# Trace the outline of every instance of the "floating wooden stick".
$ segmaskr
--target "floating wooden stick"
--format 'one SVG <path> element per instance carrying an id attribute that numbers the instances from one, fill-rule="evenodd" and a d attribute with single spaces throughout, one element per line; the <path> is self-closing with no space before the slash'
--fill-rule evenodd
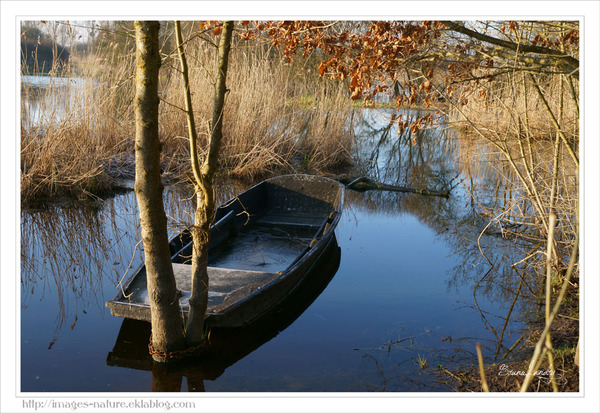
<path id="1" fill-rule="evenodd" d="M 369 190 L 375 190 L 399 192 L 415 193 L 423 195 L 445 197 L 445 198 L 449 197 L 449 191 L 435 191 L 427 189 L 420 189 L 390 185 L 376 181 L 366 177 L 355 177 L 347 175 L 341 175 L 335 178 L 337 181 L 343 183 L 349 189 L 361 192 Z"/>

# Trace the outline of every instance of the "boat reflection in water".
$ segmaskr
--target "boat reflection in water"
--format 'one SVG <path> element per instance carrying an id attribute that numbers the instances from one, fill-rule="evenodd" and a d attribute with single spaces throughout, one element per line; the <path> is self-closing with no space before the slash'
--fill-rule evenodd
<path id="1" fill-rule="evenodd" d="M 186 358 L 183 362 L 161 363 L 154 363 L 148 351 L 148 346 L 151 328 L 148 322 L 129 319 L 124 319 L 113 349 L 107 356 L 107 365 L 150 371 L 152 372 L 152 391 L 163 392 L 174 392 L 181 391 L 183 378 L 186 378 L 189 391 L 204 391 L 204 380 L 215 380 L 223 374 L 225 370 L 276 336 L 294 322 L 317 298 L 324 290 L 335 275 L 339 267 L 341 252 L 334 234 L 322 255 L 314 264 L 301 284 L 279 305 L 250 324 L 242 328 L 212 328 L 210 336 L 210 343 L 203 353 L 193 358 Z"/>

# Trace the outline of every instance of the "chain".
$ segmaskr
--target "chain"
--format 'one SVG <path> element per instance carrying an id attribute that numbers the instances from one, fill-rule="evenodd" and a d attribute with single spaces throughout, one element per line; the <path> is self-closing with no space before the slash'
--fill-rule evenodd
<path id="1" fill-rule="evenodd" d="M 187 348 L 183 350 L 178 350 L 169 352 L 157 350 L 153 347 L 152 342 L 152 334 L 150 334 L 150 340 L 148 346 L 149 354 L 155 357 L 166 359 L 179 359 L 187 357 L 191 355 L 199 352 L 206 347 L 204 341 L 197 346 Z"/>

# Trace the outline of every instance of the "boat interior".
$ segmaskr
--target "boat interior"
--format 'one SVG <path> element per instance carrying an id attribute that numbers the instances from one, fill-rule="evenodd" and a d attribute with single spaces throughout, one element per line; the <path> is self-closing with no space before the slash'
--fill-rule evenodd
<path id="1" fill-rule="evenodd" d="M 208 313 L 215 313 L 223 310 L 274 280 L 301 259 L 327 230 L 336 215 L 340 201 L 339 191 L 332 191 L 333 184 L 318 180 L 314 182 L 308 181 L 300 188 L 285 180 L 281 183 L 263 182 L 228 202 L 216 211 L 216 222 L 211 228 L 208 268 L 209 280 L 209 298 Z M 182 310 L 186 311 L 191 289 L 191 267 L 192 243 L 190 231 L 186 231 L 171 239 L 170 245 L 177 288 L 180 292 L 180 303 Z M 149 305 L 145 276 L 132 281 L 125 292 L 126 300 Z"/>

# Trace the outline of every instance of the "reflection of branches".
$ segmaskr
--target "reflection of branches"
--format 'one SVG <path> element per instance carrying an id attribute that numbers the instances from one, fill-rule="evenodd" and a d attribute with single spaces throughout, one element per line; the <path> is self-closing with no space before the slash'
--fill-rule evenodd
<path id="1" fill-rule="evenodd" d="M 477 290 L 481 281 L 482 281 L 491 273 L 494 268 L 493 264 L 490 269 L 475 285 L 472 292 L 475 305 L 481 316 L 483 322 L 488 330 L 492 332 L 497 341 L 499 348 L 502 344 L 502 340 L 498 336 L 496 331 L 490 323 L 479 305 L 477 298 Z"/>
<path id="2" fill-rule="evenodd" d="M 439 200 L 416 196 L 385 193 L 369 193 L 359 196 L 349 193 L 347 198 L 350 204 L 358 202 L 368 210 L 391 212 L 408 212 L 433 229 L 450 244 L 454 254 L 462 261 L 456 266 L 448 283 L 449 287 L 469 283 L 473 288 L 474 307 L 480 312 L 484 324 L 495 339 L 489 351 L 502 359 L 515 350 L 523 338 L 507 344 L 509 325 L 516 312 L 535 302 L 540 277 L 536 275 L 544 263 L 546 254 L 538 248 L 545 242 L 543 235 L 546 224 L 542 211 L 553 205 L 557 194 L 561 194 L 563 221 L 557 230 L 563 235 L 554 242 L 565 251 L 572 245 L 571 236 L 576 209 L 571 209 L 573 189 L 578 185 L 567 156 L 563 156 L 548 142 L 531 140 L 531 131 L 523 130 L 523 142 L 512 142 L 505 136 L 482 129 L 491 136 L 474 137 L 461 134 L 444 134 L 449 130 L 421 130 L 413 138 L 405 131 L 395 137 L 395 127 L 381 110 L 363 115 L 366 124 L 364 134 L 358 133 L 363 158 L 371 161 L 360 166 L 362 174 L 390 184 L 431 187 L 452 177 L 463 184 L 454 188 L 450 200 Z M 479 303 L 483 294 L 491 302 L 506 303 L 506 311 L 503 315 L 489 314 Z M 559 158 L 563 168 L 559 171 L 557 166 Z M 489 269 L 478 269 L 487 262 Z M 548 159 L 547 153 L 554 153 L 554 158 Z"/>
<path id="3" fill-rule="evenodd" d="M 128 269 L 141 263 L 141 253 L 135 247 L 139 240 L 137 209 L 133 193 L 127 193 L 107 200 L 95 203 L 56 206 L 48 206 L 41 210 L 23 210 L 21 217 L 21 287 L 23 309 L 27 308 L 33 297 L 37 297 L 41 300 L 55 300 L 58 308 L 54 336 L 51 345 L 55 342 L 67 318 L 77 320 L 77 312 L 91 306 L 103 309 L 105 300 L 113 297 L 104 297 L 103 291 L 113 291 L 106 284 L 118 288 Z M 187 209 L 188 204 L 180 202 L 179 194 L 167 191 L 167 208 L 173 217 L 182 217 Z"/>
<path id="4" fill-rule="evenodd" d="M 102 309 L 104 298 L 102 294 L 104 280 L 115 281 L 115 268 L 125 253 L 126 234 L 135 235 L 135 232 L 126 230 L 122 217 L 105 213 L 116 205 L 114 199 L 106 202 L 104 206 L 81 206 L 49 207 L 42 211 L 23 211 L 21 223 L 21 267 L 22 301 L 26 309 L 28 300 L 36 293 L 36 288 L 42 288 L 42 298 L 51 299 L 44 293 L 53 291 L 56 296 L 58 311 L 56 321 L 54 342 L 66 318 L 70 318 L 69 314 L 72 310 L 69 306 L 74 305 L 75 318 L 80 307 L 96 306 Z M 121 205 L 122 209 L 127 209 L 127 205 Z M 114 228 L 119 228 L 120 232 L 114 232 Z"/>
<path id="5" fill-rule="evenodd" d="M 396 116 L 405 116 L 409 119 L 416 119 L 420 116 L 418 112 L 407 111 L 400 115 L 391 111 L 368 111 L 363 116 L 363 124 L 359 133 L 358 150 L 362 152 L 356 157 L 363 160 L 363 164 L 359 166 L 360 173 L 373 179 L 394 186 L 425 187 L 442 187 L 445 183 L 445 179 L 450 173 L 451 161 L 447 162 L 445 158 L 447 140 L 442 131 L 438 129 L 420 130 L 413 137 L 408 127 L 399 133 L 397 123 L 392 121 Z"/>
<path id="6" fill-rule="evenodd" d="M 495 358 L 498 357 L 501 347 L 503 347 L 502 343 L 504 338 L 504 335 L 508 325 L 509 320 L 515 305 L 520 294 L 521 288 L 523 284 L 523 280 L 522 278 L 517 290 L 512 301 L 504 322 L 501 332 L 500 338 L 498 340 L 498 346 L 495 354 Z"/>
<path id="7" fill-rule="evenodd" d="M 395 125 L 391 125 L 382 112 L 364 115 L 366 134 L 360 136 L 363 152 L 370 155 L 371 163 L 361 172 L 384 182 L 430 187 L 450 178 L 468 182 L 463 191 L 456 189 L 449 200 L 433 200 L 424 197 L 383 193 L 370 193 L 359 196 L 348 193 L 348 203 L 358 202 L 370 209 L 381 211 L 405 211 L 413 214 L 447 240 L 456 254 L 462 257 L 462 263 L 455 268 L 455 272 L 448 285 L 470 282 L 473 287 L 474 308 L 478 310 L 486 327 L 493 335 L 496 357 L 502 349 L 506 354 L 514 349 L 514 345 L 505 344 L 507 329 L 517 307 L 525 305 L 523 298 L 534 297 L 533 277 L 519 271 L 512 264 L 521 260 L 522 248 L 532 248 L 525 242 L 506 242 L 501 236 L 509 236 L 519 228 L 527 229 L 522 218 L 530 209 L 530 204 L 522 199 L 522 188 L 514 183 L 514 171 L 504 163 L 499 162 L 499 154 L 487 151 L 487 147 L 467 137 L 449 134 L 443 128 L 419 131 L 413 141 L 408 132 L 395 136 Z M 508 312 L 501 316 L 496 314 L 492 320 L 479 303 L 482 293 L 490 300 L 507 304 Z M 473 271 L 481 266 L 484 259 L 491 266 L 482 277 Z M 470 204 L 470 209 L 465 210 L 465 204 Z M 460 175 L 456 177 L 457 169 Z"/>
<path id="8" fill-rule="evenodd" d="M 386 391 L 387 382 L 385 377 L 385 373 L 384 370 L 377 360 L 373 357 L 367 354 L 366 354 L 362 357 L 365 359 L 369 359 L 374 361 L 379 375 L 382 379 L 383 383 L 382 387 L 379 391 Z"/>

